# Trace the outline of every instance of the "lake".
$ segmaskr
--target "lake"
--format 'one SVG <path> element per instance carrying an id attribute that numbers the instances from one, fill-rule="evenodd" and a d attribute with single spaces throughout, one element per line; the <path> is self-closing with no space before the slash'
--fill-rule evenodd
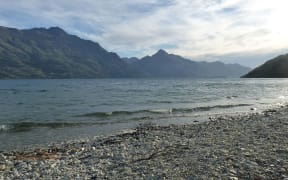
<path id="1" fill-rule="evenodd" d="M 193 123 L 209 120 L 210 116 L 221 114 L 232 114 L 246 112 L 250 112 L 252 107 L 260 111 L 267 108 L 275 107 L 287 102 L 288 94 L 288 79 L 282 79 L 68 79 L 66 80 L 0 80 L 0 150 L 6 150 L 46 144 L 50 142 L 55 142 L 115 133 L 125 129 L 133 128 L 141 124 L 151 123 L 159 125 Z"/>

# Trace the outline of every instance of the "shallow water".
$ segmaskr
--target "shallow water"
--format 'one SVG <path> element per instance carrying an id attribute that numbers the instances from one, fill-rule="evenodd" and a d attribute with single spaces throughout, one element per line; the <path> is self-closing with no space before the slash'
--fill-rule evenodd
<path id="1" fill-rule="evenodd" d="M 252 107 L 258 110 L 276 106 L 287 102 L 288 94 L 288 80 L 284 79 L 93 79 L 85 80 L 75 79 L 73 80 L 0 80 L 0 149 L 6 149 L 21 148 L 25 146 L 47 143 L 51 141 L 59 141 L 76 138 L 114 133 L 120 130 L 134 127 L 141 123 L 152 123 L 161 125 L 183 123 L 192 123 L 196 121 L 208 120 L 208 116 L 216 114 L 225 114 L 250 111 Z"/>

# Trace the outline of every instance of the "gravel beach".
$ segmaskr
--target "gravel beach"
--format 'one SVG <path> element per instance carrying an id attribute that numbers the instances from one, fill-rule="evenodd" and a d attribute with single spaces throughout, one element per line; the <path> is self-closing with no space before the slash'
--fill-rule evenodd
<path id="1" fill-rule="evenodd" d="M 68 142 L 20 152 L 14 151 L 0 153 L 0 179 L 235 179 L 288 179 L 288 106 L 277 109 L 269 110 L 260 113 L 256 112 L 232 116 L 220 116 L 213 118 L 206 122 L 193 124 L 161 126 L 143 125 L 135 129 L 107 137 L 99 137 L 94 139 Z"/>

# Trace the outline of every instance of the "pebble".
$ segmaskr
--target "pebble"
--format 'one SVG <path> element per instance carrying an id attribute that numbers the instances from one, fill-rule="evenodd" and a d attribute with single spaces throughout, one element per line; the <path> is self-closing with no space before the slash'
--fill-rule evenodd
<path id="1" fill-rule="evenodd" d="M 6 165 L 4 164 L 0 164 L 0 171 L 2 171 L 6 170 Z"/>

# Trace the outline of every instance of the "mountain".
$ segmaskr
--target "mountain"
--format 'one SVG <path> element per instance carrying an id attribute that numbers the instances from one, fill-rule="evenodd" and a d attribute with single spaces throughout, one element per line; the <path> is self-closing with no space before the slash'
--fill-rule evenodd
<path id="1" fill-rule="evenodd" d="M 268 61 L 262 65 L 249 72 L 249 73 L 243 76 L 245 78 L 288 78 L 288 54 L 284 54 L 286 55 L 281 55 Z"/>
<path id="2" fill-rule="evenodd" d="M 123 61 L 129 64 L 135 63 L 135 62 L 139 61 L 139 59 L 135 57 L 128 58 L 126 57 L 127 58 L 122 58 Z"/>
<path id="3" fill-rule="evenodd" d="M 237 64 L 225 64 L 221 62 L 198 62 L 189 60 L 177 55 L 172 54 L 168 54 L 165 50 L 160 50 L 152 56 L 147 56 L 131 64 L 135 68 L 147 77 L 192 77 L 196 78 L 199 77 L 203 78 L 212 77 L 239 77 L 247 72 L 251 69 Z"/>
<path id="4" fill-rule="evenodd" d="M 116 53 L 109 52 L 104 49 L 97 43 L 87 40 L 83 40 L 76 36 L 67 34 L 65 31 L 58 27 L 52 27 L 48 29 L 44 28 L 36 28 L 28 30 L 20 30 L 12 28 L 0 27 L 0 78 L 81 78 L 95 78 L 118 77 L 125 77 L 138 76 L 138 72 L 137 72 L 120 59 Z"/>

